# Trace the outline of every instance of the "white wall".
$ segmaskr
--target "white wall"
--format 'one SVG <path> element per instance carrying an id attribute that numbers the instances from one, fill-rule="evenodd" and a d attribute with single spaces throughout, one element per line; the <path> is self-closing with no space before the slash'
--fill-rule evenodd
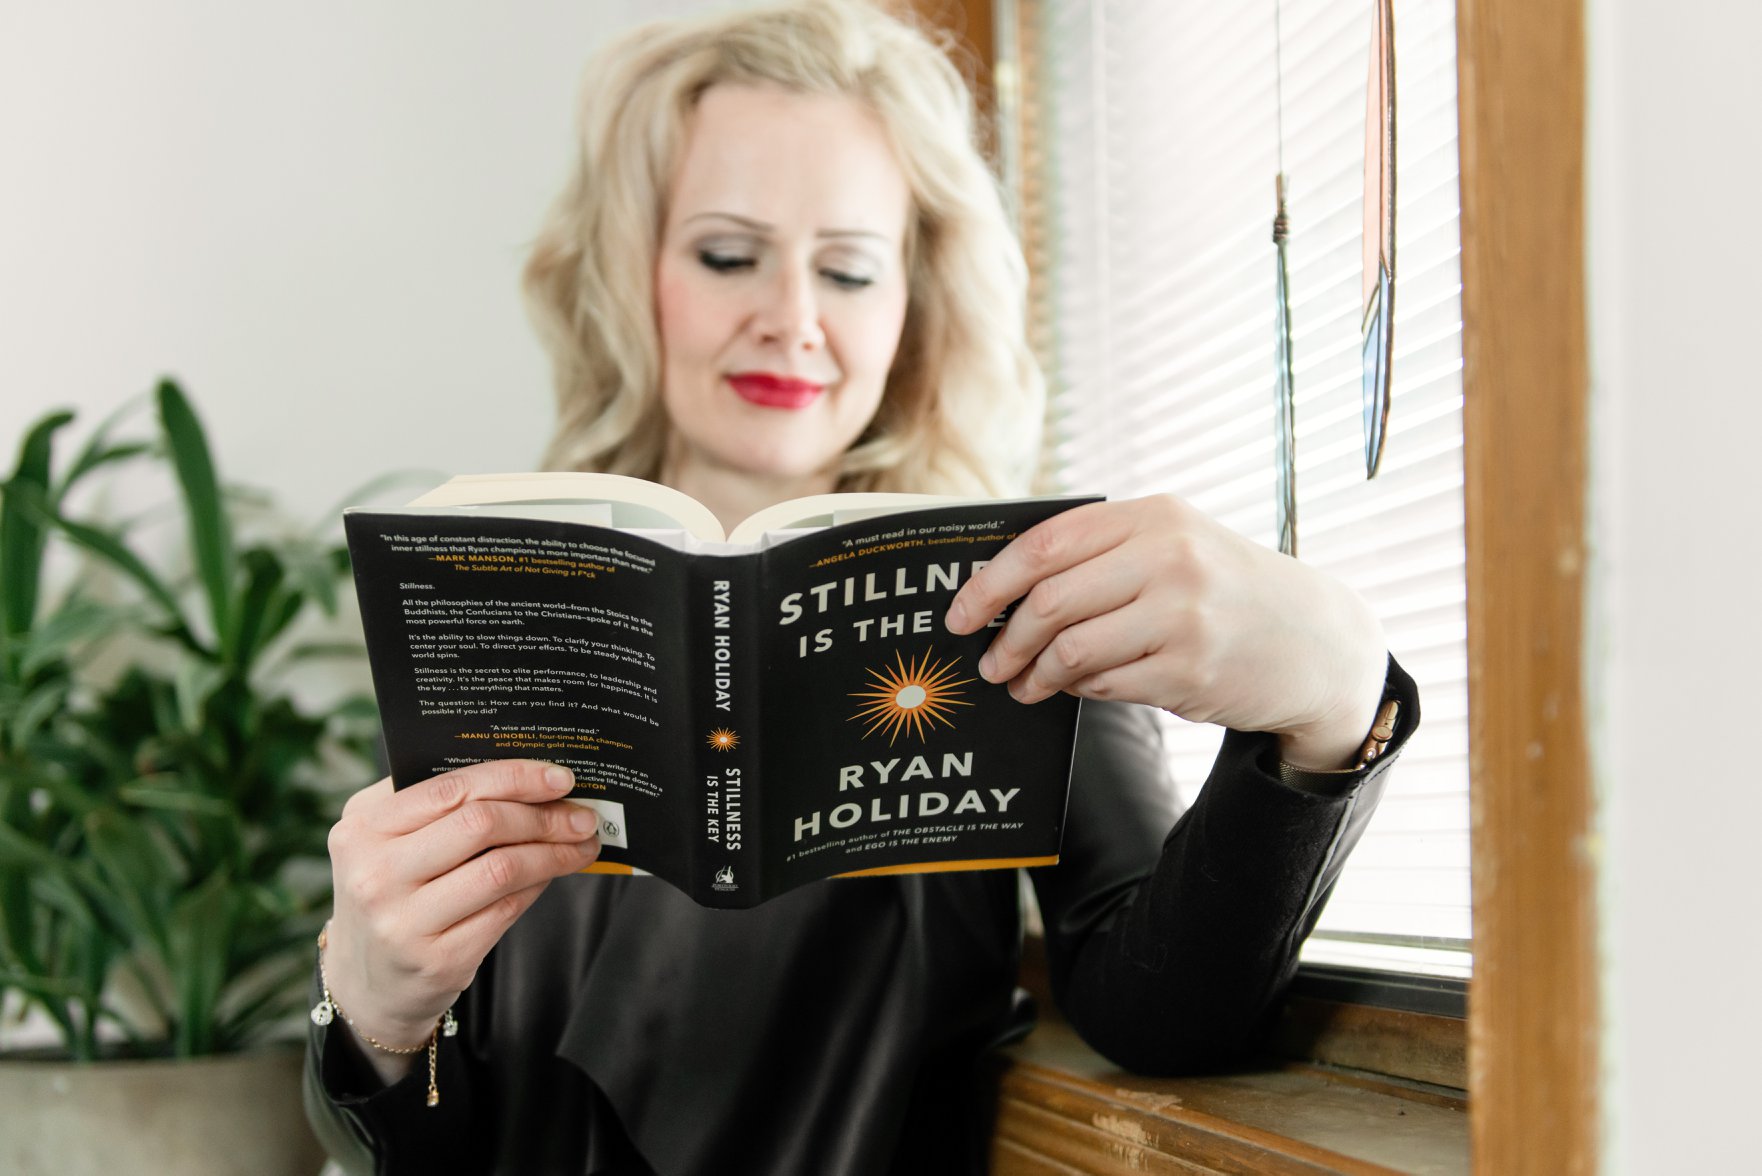
<path id="1" fill-rule="evenodd" d="M 532 467 L 547 435 L 551 410 L 547 365 L 527 326 L 516 285 L 525 247 L 566 168 L 576 86 L 589 50 L 642 16 L 708 7 L 704 0 L 530 0 L 517 4 L 311 1 L 290 7 L 197 0 L 91 3 L 0 5 L 0 445 L 7 468 L 24 426 L 51 405 L 76 405 L 88 422 L 167 372 L 182 378 L 213 434 L 225 477 L 271 488 L 287 505 L 312 515 L 379 472 L 419 466 L 450 472 Z"/>
<path id="2" fill-rule="evenodd" d="M 1606 1171 L 1638 1174 L 1754 1170 L 1756 1105 L 1749 1079 L 1762 1044 L 1759 1022 L 1762 766 L 1756 743 L 1762 712 L 1762 611 L 1758 611 L 1762 537 L 1762 383 L 1756 359 L 1762 324 L 1753 206 L 1762 186 L 1754 119 L 1762 103 L 1753 54 L 1762 40 L 1762 8 L 1709 0 L 1613 0 L 1589 5 L 1590 163 L 1588 193 L 1593 395 L 1593 617 L 1588 667 L 1596 694 L 1592 735 L 1603 814 Z"/>

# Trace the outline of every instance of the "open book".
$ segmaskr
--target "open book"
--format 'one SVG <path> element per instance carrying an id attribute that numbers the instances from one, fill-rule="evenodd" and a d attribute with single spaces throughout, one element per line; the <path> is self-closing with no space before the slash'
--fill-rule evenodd
<path id="1" fill-rule="evenodd" d="M 979 676 L 975 666 L 1003 621 L 958 638 L 942 622 L 957 589 L 1020 532 L 1089 498 L 969 502 L 913 495 L 827 495 L 789 501 L 751 516 L 725 537 L 713 513 L 686 495 L 645 481 L 595 473 L 457 477 L 398 511 L 350 509 L 345 524 L 394 782 L 399 788 L 486 758 L 536 758 L 564 764 L 576 774 L 574 799 L 599 811 L 603 852 L 591 872 L 656 874 L 708 907 L 750 907 L 790 888 L 828 876 L 1037 865 L 1057 860 L 1079 703 L 1065 694 L 1025 707 Z"/>

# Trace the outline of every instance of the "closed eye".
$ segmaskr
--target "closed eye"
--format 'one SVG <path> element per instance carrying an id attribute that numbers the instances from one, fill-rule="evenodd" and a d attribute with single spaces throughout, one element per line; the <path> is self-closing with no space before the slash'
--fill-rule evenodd
<path id="1" fill-rule="evenodd" d="M 838 287 L 847 290 L 858 290 L 871 286 L 874 282 L 873 278 L 830 269 L 822 269 L 820 274 Z"/>
<path id="2" fill-rule="evenodd" d="M 708 268 L 719 273 L 727 273 L 750 269 L 756 264 L 753 258 L 739 255 L 723 254 L 708 250 L 699 250 L 698 255 L 700 262 Z"/>

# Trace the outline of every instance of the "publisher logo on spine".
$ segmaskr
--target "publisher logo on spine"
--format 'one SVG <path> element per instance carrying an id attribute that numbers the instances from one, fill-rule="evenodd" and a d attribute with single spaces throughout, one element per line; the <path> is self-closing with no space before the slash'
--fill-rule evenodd
<path id="1" fill-rule="evenodd" d="M 739 889 L 734 880 L 734 872 L 731 866 L 724 866 L 714 874 L 712 889 L 721 892 L 731 892 Z"/>

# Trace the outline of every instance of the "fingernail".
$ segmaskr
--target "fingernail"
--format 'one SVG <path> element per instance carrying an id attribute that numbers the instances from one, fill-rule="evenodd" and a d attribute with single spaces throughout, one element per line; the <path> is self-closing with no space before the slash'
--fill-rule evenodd
<path id="1" fill-rule="evenodd" d="M 966 607 L 957 599 L 950 606 L 945 617 L 945 624 L 948 629 L 955 632 L 963 631 L 967 627 L 968 621 Z"/>
<path id="2" fill-rule="evenodd" d="M 597 814 L 594 810 L 583 807 L 571 814 L 569 819 L 572 828 L 585 839 L 597 831 L 599 823 Z"/>
<path id="3" fill-rule="evenodd" d="M 996 657 L 989 649 L 981 658 L 978 664 L 979 674 L 988 681 L 995 681 L 994 675 L 996 667 Z"/>
<path id="4" fill-rule="evenodd" d="M 557 765 L 553 765 L 546 768 L 544 774 L 544 784 L 555 792 L 566 792 L 574 786 L 574 775 L 566 768 Z"/>

